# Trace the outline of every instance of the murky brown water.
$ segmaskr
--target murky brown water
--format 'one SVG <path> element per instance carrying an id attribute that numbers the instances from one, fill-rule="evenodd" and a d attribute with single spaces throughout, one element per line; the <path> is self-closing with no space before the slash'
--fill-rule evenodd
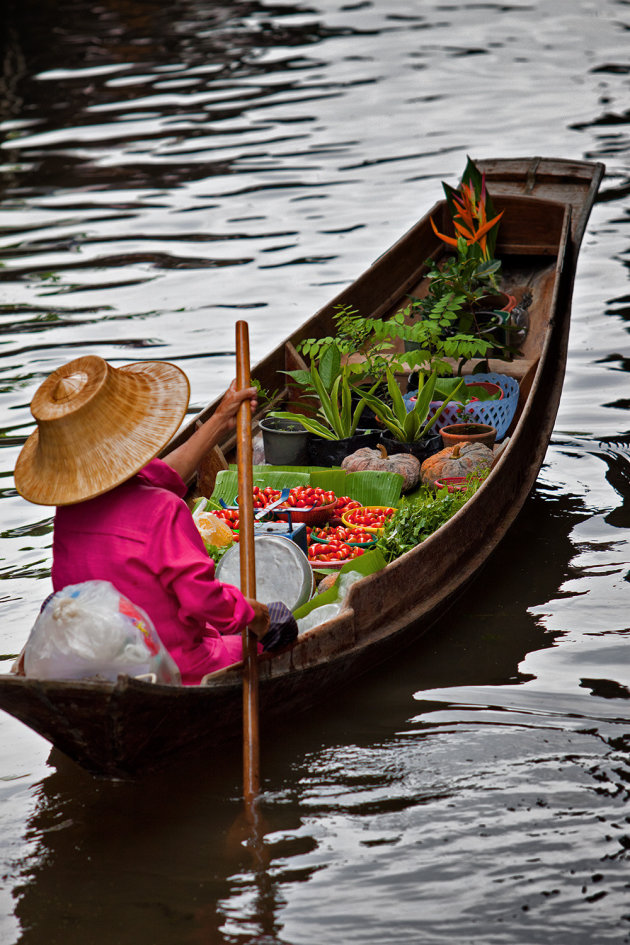
<path id="1" fill-rule="evenodd" d="M 91 352 L 118 363 L 157 357 L 177 361 L 191 377 L 193 412 L 221 391 L 234 373 L 234 321 L 248 318 L 255 360 L 365 268 L 441 195 L 440 180 L 456 180 L 467 157 L 542 155 L 603 160 L 608 170 L 580 256 L 567 378 L 554 436 L 535 492 L 499 552 L 449 617 L 417 646 L 315 711 L 263 736 L 267 867 L 259 869 L 229 834 L 242 805 L 239 751 L 133 785 L 97 782 L 62 758 L 50 758 L 45 742 L 8 717 L 1 717 L 0 941 L 73 945 L 244 942 L 319 945 L 324 942 L 514 945 L 630 942 L 628 879 L 630 762 L 628 578 L 630 233 L 629 3 L 625 0 L 513 2 L 265 2 L 9 0 L 0 14 L 0 291 L 2 667 L 19 650 L 49 586 L 51 519 L 46 510 L 25 504 L 13 491 L 12 468 L 31 421 L 28 405 L 37 385 L 58 363 Z"/>

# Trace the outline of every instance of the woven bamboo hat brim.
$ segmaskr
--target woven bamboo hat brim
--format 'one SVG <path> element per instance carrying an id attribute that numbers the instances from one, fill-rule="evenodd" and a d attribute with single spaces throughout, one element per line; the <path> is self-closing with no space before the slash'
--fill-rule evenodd
<path id="1" fill-rule="evenodd" d="M 27 440 L 18 458 L 14 474 L 16 488 L 23 497 L 36 504 L 57 506 L 77 503 L 104 493 L 133 476 L 166 445 L 177 430 L 186 412 L 190 391 L 188 378 L 177 366 L 166 362 L 137 362 L 116 369 L 98 356 L 86 356 L 74 360 L 55 371 L 36 391 L 31 404 L 31 411 L 37 423 L 37 429 Z"/>

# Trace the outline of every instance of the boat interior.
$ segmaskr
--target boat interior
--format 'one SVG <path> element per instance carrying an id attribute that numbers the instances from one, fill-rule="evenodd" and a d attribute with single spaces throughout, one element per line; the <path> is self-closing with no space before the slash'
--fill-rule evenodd
<path id="1" fill-rule="evenodd" d="M 503 211 L 495 254 L 501 261 L 500 289 L 514 298 L 523 315 L 527 330 L 518 355 L 509 361 L 494 359 L 472 359 L 463 365 L 461 372 L 466 375 L 481 369 L 511 376 L 520 383 L 519 403 L 511 428 L 516 425 L 532 384 L 548 330 L 550 318 L 555 309 L 571 222 L 570 205 L 527 197 L 508 195 L 495 198 L 496 212 Z M 429 221 L 432 216 L 441 232 L 452 232 L 452 224 L 446 201 L 440 201 L 433 210 L 376 261 L 362 276 L 307 322 L 251 372 L 263 389 L 274 393 L 260 408 L 254 418 L 254 463 L 264 463 L 264 454 L 258 421 L 271 410 L 285 409 L 285 403 L 300 404 L 301 392 L 284 372 L 309 367 L 297 349 L 304 338 L 333 334 L 335 330 L 334 316 L 339 306 L 348 305 L 363 315 L 387 320 L 406 307 L 411 299 L 426 294 L 428 261 L 441 261 L 449 250 L 437 239 Z M 235 462 L 235 438 L 233 434 L 205 459 L 192 486 L 191 497 L 211 494 L 217 472 Z M 410 370 L 396 376 L 402 392 L 406 392 Z M 394 350 L 400 354 L 404 349 L 401 339 L 395 339 Z M 204 420 L 211 414 L 214 404 L 199 419 Z M 351 360 L 361 360 L 364 356 L 358 351 Z"/>

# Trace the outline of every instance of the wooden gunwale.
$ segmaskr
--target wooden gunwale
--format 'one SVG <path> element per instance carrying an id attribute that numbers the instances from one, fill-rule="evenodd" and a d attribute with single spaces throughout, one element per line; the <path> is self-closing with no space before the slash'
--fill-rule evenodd
<path id="1" fill-rule="evenodd" d="M 312 704 L 318 697 L 376 664 L 435 623 L 487 559 L 510 527 L 539 473 L 558 408 L 566 362 L 572 291 L 578 251 L 603 172 L 603 165 L 550 159 L 533 158 L 477 162 L 487 174 L 495 205 L 505 200 L 515 207 L 514 194 L 533 208 L 528 196 L 554 202 L 556 239 L 552 246 L 548 233 L 541 233 L 533 257 L 509 226 L 503 250 L 530 259 L 524 268 L 539 266 L 551 313 L 538 350 L 531 352 L 520 380 L 528 395 L 507 447 L 489 479 L 458 514 L 420 546 L 352 588 L 340 616 L 306 633 L 287 653 L 260 659 L 260 706 L 264 718 Z M 207 750 L 223 740 L 241 735 L 241 673 L 240 664 L 207 677 L 207 684 L 199 687 L 168 687 L 123 677 L 116 683 L 45 681 L 0 675 L 0 706 L 38 732 L 89 771 L 106 777 L 128 777 L 166 764 L 184 750 Z M 295 362 L 295 347 L 301 338 L 331 332 L 335 304 L 352 304 L 363 313 L 387 315 L 422 278 L 426 256 L 415 250 L 429 223 L 425 216 L 353 283 L 275 349 L 251 373 L 262 381 Z M 173 442 L 182 442 L 194 429 L 194 421 Z M 217 407 L 214 402 L 197 419 L 205 419 Z M 421 578 L 422 598 L 415 591 Z M 444 212 L 439 203 L 430 212 Z"/>

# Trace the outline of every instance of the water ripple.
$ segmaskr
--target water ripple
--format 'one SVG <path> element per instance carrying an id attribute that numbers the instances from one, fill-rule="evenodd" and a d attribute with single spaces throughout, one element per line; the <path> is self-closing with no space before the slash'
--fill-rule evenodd
<path id="1" fill-rule="evenodd" d="M 240 757 L 201 758 L 199 768 L 134 786 L 98 784 L 59 759 L 49 768 L 43 741 L 3 715 L 2 875 L 12 898 L 0 920 L 1 941 L 99 942 L 252 941 L 315 945 L 324 942 L 504 945 L 630 942 L 627 896 L 630 673 L 628 659 L 628 356 L 629 136 L 626 0 L 521 3 L 463 2 L 244 0 L 229 3 L 174 0 L 169 5 L 68 0 L 34 6 L 9 0 L 0 18 L 0 197 L 0 451 L 2 658 L 6 664 L 20 650 L 50 584 L 51 513 L 21 501 L 11 475 L 20 447 L 34 427 L 28 403 L 45 375 L 71 357 L 94 352 L 118 365 L 156 356 L 178 362 L 191 377 L 191 412 L 220 392 L 234 374 L 234 321 L 246 316 L 255 361 L 383 253 L 441 195 L 441 180 L 455 181 L 467 157 L 544 154 L 605 161 L 608 169 L 579 258 L 565 387 L 554 433 L 536 489 L 499 551 L 437 629 L 399 658 L 301 720 L 286 720 L 263 738 L 269 867 L 260 871 L 228 859 L 222 842 L 240 798 Z M 120 895 L 121 862 L 127 895 Z"/>

